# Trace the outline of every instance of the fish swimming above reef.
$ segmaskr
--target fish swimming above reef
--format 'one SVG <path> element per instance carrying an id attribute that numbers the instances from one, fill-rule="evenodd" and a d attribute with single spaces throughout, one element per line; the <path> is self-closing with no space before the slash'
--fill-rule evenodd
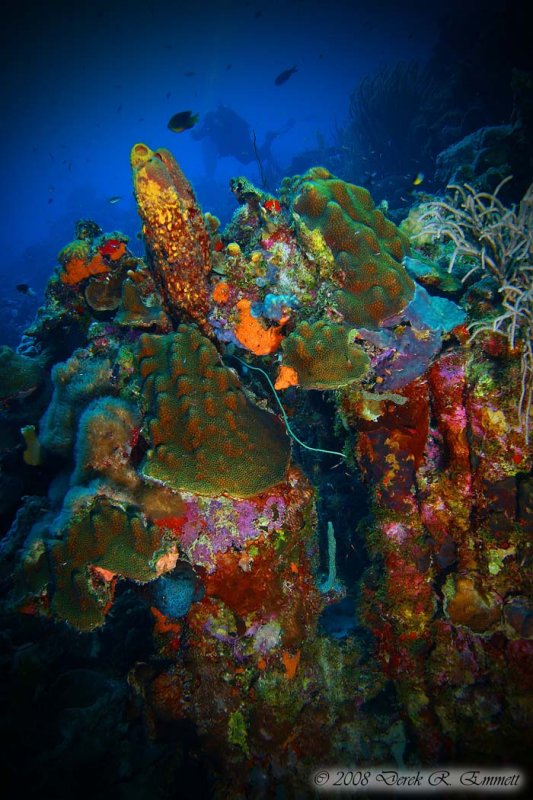
<path id="1" fill-rule="evenodd" d="M 278 74 L 274 81 L 275 86 L 280 86 L 289 80 L 292 75 L 297 71 L 298 71 L 296 66 L 287 69 Z"/>
<path id="2" fill-rule="evenodd" d="M 226 157 L 233 157 L 242 164 L 249 164 L 253 162 L 272 162 L 271 144 L 280 135 L 287 132 L 295 122 L 290 119 L 281 129 L 267 132 L 263 143 L 258 146 L 252 126 L 236 112 L 227 106 L 219 105 L 216 111 L 209 112 L 203 116 L 202 122 L 192 133 L 192 138 L 196 140 L 202 140 L 204 162 L 207 175 L 212 176 L 215 172 L 217 160 Z"/>
<path id="3" fill-rule="evenodd" d="M 24 295 L 29 296 L 36 296 L 36 293 L 30 285 L 26 283 L 18 283 L 15 287 L 18 292 Z"/>
<path id="4" fill-rule="evenodd" d="M 122 196 L 113 196 L 108 199 L 108 203 L 112 205 L 113 205 L 121 201 L 122 200 Z"/>
<path id="5" fill-rule="evenodd" d="M 173 115 L 169 121 L 167 127 L 174 132 L 179 133 L 194 127 L 198 120 L 199 116 L 198 114 L 194 114 L 189 110 L 179 112 Z"/>

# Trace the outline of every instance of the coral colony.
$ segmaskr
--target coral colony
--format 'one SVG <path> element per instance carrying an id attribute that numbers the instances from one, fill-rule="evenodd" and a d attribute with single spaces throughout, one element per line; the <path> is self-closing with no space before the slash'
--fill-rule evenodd
<path id="1" fill-rule="evenodd" d="M 213 797 L 249 797 L 283 783 L 290 797 L 320 763 L 439 763 L 455 759 L 498 759 L 502 735 L 519 752 L 530 724 L 533 621 L 531 589 L 532 457 L 528 444 L 533 388 L 531 191 L 518 209 L 506 208 L 496 196 L 458 185 L 445 200 L 422 204 L 398 227 L 376 208 L 368 191 L 340 180 L 320 166 L 284 181 L 277 199 L 240 177 L 231 183 L 239 205 L 226 229 L 199 208 L 190 185 L 170 152 L 136 144 L 130 157 L 146 252 L 145 258 L 133 257 L 121 232 L 104 233 L 93 221 L 78 221 L 74 240 L 62 249 L 42 307 L 17 352 L 2 347 L 1 393 L 10 459 L 46 487 L 40 495 L 28 490 L 1 549 L 2 572 L 11 615 L 84 642 L 97 638 L 127 615 L 143 614 L 149 645 L 128 667 L 128 691 L 155 747 L 161 746 L 169 765 L 183 758 L 179 736 L 169 750 L 169 725 L 193 724 L 203 757 L 213 771 Z M 339 522 L 324 517 L 320 506 L 339 470 L 366 494 L 363 513 L 353 494 L 337 500 Z M 342 564 L 346 531 L 365 553 L 359 579 L 351 584 Z"/>

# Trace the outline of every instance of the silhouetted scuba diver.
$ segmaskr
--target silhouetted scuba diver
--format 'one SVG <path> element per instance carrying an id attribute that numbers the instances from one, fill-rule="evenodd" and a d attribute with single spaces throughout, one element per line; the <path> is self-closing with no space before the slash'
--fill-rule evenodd
<path id="1" fill-rule="evenodd" d="M 215 172 L 218 159 L 231 156 L 243 164 L 257 163 L 263 179 L 267 170 L 271 172 L 279 172 L 271 150 L 272 143 L 279 136 L 287 132 L 294 125 L 294 120 L 289 120 L 281 129 L 267 132 L 264 141 L 261 145 L 257 144 L 254 131 L 248 122 L 227 106 L 219 105 L 218 109 L 205 114 L 200 123 L 190 133 L 195 140 L 202 140 L 203 153 L 205 170 L 208 177 L 213 177 Z"/>

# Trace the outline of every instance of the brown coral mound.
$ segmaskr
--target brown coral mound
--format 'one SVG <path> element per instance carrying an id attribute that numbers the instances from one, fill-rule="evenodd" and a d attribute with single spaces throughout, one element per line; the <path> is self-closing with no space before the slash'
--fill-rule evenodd
<path id="1" fill-rule="evenodd" d="M 244 394 L 234 373 L 223 365 L 214 346 L 193 326 L 180 325 L 176 333 L 160 336 L 146 334 L 140 337 L 138 357 L 143 384 L 143 394 L 148 412 L 148 431 L 151 445 L 141 469 L 145 477 L 176 490 L 180 489 L 211 496 L 226 494 L 238 498 L 255 496 L 283 480 L 287 469 L 290 453 L 289 439 L 275 416 L 253 405 Z"/>
<path id="2" fill-rule="evenodd" d="M 210 270 L 210 242 L 201 211 L 197 203 L 192 189 L 171 153 L 164 148 L 154 151 L 143 144 L 135 144 L 131 153 L 134 187 L 139 213 L 143 221 L 143 232 L 145 241 L 152 260 L 152 266 L 159 284 L 169 312 L 174 317 L 187 318 L 196 322 L 206 331 L 208 327 L 206 320 L 209 298 L 206 277 Z"/>
<path id="3" fill-rule="evenodd" d="M 410 251 L 407 239 L 374 205 L 371 196 L 366 189 L 339 180 L 324 168 L 316 167 L 293 180 L 292 189 L 294 193 L 293 211 L 300 215 L 308 228 L 312 230 L 319 229 L 332 253 L 338 268 L 333 275 L 333 281 L 338 288 L 334 293 L 335 303 L 348 322 L 355 325 L 369 327 L 377 326 L 387 318 L 402 311 L 413 297 L 414 285 L 401 263 L 401 259 Z"/>
<path id="4" fill-rule="evenodd" d="M 368 356 L 359 348 L 350 342 L 350 331 L 342 325 L 329 324 L 323 320 L 310 324 L 303 321 L 282 343 L 284 364 L 296 370 L 299 384 L 306 389 L 328 389 L 337 388 L 359 380 L 366 372 L 369 362 Z"/>

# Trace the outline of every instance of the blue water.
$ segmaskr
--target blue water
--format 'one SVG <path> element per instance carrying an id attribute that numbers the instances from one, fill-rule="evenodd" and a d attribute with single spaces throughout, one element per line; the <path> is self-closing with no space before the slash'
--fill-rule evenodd
<path id="1" fill-rule="evenodd" d="M 171 148 L 205 207 L 227 219 L 236 205 L 227 187 L 230 176 L 245 174 L 254 182 L 259 177 L 256 163 L 244 166 L 231 156 L 218 161 L 214 177 L 206 178 L 201 141 L 195 141 L 189 132 L 174 134 L 166 126 L 173 113 L 189 108 L 201 116 L 223 104 L 235 110 L 255 131 L 260 145 L 267 131 L 279 128 L 292 118 L 293 128 L 274 142 L 272 150 L 282 170 L 301 151 L 317 147 L 317 140 L 330 146 L 348 119 L 349 95 L 360 79 L 383 63 L 392 64 L 399 59 L 426 58 L 436 35 L 435 5 L 422 2 L 319 2 L 315 0 L 280 2 L 209 0 L 205 2 L 153 2 L 149 0 L 78 2 L 24 2 L 15 0 L 2 15 L 2 212 L 0 223 L 0 276 L 5 294 L 13 292 L 13 274 L 42 291 L 59 250 L 72 236 L 74 220 L 81 217 L 95 218 L 105 230 L 119 229 L 134 237 L 139 227 L 131 188 L 129 152 L 135 141 Z M 276 87 L 274 77 L 294 64 L 299 69 L 285 84 Z M 117 204 L 108 204 L 111 196 L 123 197 Z M 134 239 L 134 250 L 141 255 L 141 246 Z"/>

